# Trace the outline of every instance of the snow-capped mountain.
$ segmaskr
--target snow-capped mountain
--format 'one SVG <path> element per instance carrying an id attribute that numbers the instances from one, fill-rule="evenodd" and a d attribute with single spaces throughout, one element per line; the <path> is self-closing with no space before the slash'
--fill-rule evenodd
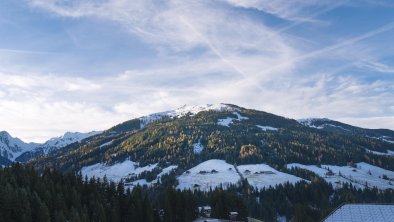
<path id="1" fill-rule="evenodd" d="M 221 104 L 216 104 L 194 105 L 184 105 L 174 110 L 165 111 L 163 112 L 155 113 L 145 116 L 139 118 L 141 122 L 141 128 L 150 123 L 161 120 L 162 119 L 167 117 L 170 118 L 178 118 L 183 117 L 187 115 L 191 115 L 192 116 L 198 114 L 199 112 L 206 111 L 235 111 L 238 109 L 236 106 L 227 104 L 219 103 Z"/>
<path id="2" fill-rule="evenodd" d="M 251 186 L 259 189 L 288 182 L 295 183 L 302 180 L 283 171 L 285 164 L 296 163 L 314 165 L 347 166 L 353 163 L 366 163 L 394 172 L 394 166 L 391 153 L 394 152 L 394 143 L 387 142 L 394 137 L 394 131 L 379 129 L 366 129 L 327 119 L 307 119 L 298 121 L 269 113 L 228 104 L 218 104 L 214 105 L 205 105 L 183 106 L 173 110 L 156 113 L 127 121 L 119 124 L 99 134 L 81 142 L 49 153 L 43 149 L 48 155 L 33 160 L 28 163 L 38 169 L 49 167 L 58 169 L 64 172 L 77 171 L 88 177 L 104 177 L 117 181 L 124 180 L 129 187 L 137 184 L 153 186 L 165 174 L 171 172 L 179 184 L 178 189 L 196 189 L 207 190 L 212 187 L 233 185 L 245 178 Z M 384 178 L 375 183 L 374 177 L 366 176 L 368 184 L 379 185 L 380 189 L 393 188 Z M 47 144 L 56 145 L 55 139 Z M 360 170 L 351 168 L 351 172 Z"/>
<path id="3" fill-rule="evenodd" d="M 52 151 L 66 146 L 73 143 L 78 142 L 88 137 L 101 133 L 97 131 L 94 131 L 86 133 L 70 132 L 65 133 L 63 136 L 53 138 L 41 144 L 39 143 L 26 143 L 18 138 L 13 137 L 7 132 L 3 130 L 0 134 L 0 156 L 11 161 L 16 161 L 23 162 L 27 161 L 32 158 L 47 154 Z"/>
<path id="4" fill-rule="evenodd" d="M 17 138 L 12 137 L 9 133 L 5 131 L 1 131 L 0 134 L 0 156 L 1 156 L 12 161 L 13 161 L 21 154 L 32 150 L 36 148 L 40 144 L 36 143 L 26 143 L 21 140 Z"/>
<path id="5" fill-rule="evenodd" d="M 102 132 L 98 131 L 93 131 L 91 132 L 86 133 L 72 132 L 66 132 L 63 136 L 57 137 L 52 138 L 43 144 L 38 147 L 42 150 L 43 150 L 44 154 L 47 154 L 53 150 L 56 149 L 67 146 L 68 145 L 75 142 L 79 142 L 84 139 Z"/>

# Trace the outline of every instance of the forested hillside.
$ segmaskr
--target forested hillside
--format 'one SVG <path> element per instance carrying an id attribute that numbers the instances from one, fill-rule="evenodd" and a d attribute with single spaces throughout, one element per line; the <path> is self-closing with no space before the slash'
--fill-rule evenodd
<path id="1" fill-rule="evenodd" d="M 380 191 L 376 189 L 356 189 L 350 185 L 345 185 L 342 189 L 334 190 L 332 186 L 310 173 L 300 170 L 292 173 L 314 181 L 310 184 L 303 182 L 281 185 L 267 189 L 255 190 L 244 181 L 242 187 L 231 187 L 226 190 L 219 188 L 207 192 L 195 191 L 197 192 L 174 190 L 172 185 L 175 175 L 169 175 L 163 180 L 160 186 L 155 188 L 137 187 L 132 190 L 125 189 L 123 182 L 116 184 L 107 180 L 87 179 L 75 174 L 62 174 L 55 171 L 45 170 L 42 174 L 38 174 L 35 170 L 18 165 L 12 167 L 0 169 L 0 221 L 41 222 L 81 222 L 96 221 L 119 222 L 123 221 L 166 222 L 181 222 L 190 221 L 199 216 L 196 210 L 197 206 L 212 205 L 212 217 L 228 219 L 228 212 L 233 211 L 239 212 L 239 220 L 248 216 L 262 219 L 266 221 L 275 221 L 279 217 L 294 221 L 318 221 L 343 202 L 394 203 L 394 194 L 393 190 Z"/>
<path id="2" fill-rule="evenodd" d="M 231 163 L 239 164 L 252 163 L 267 163 L 277 168 L 283 168 L 285 164 L 295 162 L 307 164 L 330 164 L 345 165 L 357 162 L 367 162 L 387 169 L 394 170 L 394 160 L 392 155 L 377 155 L 369 151 L 385 153 L 389 150 L 394 150 L 394 144 L 378 138 L 374 138 L 362 133 L 351 133 L 321 129 L 305 126 L 294 120 L 255 110 L 246 109 L 229 104 L 232 110 L 217 111 L 213 110 L 200 112 L 194 115 L 188 114 L 174 118 L 164 116 L 141 127 L 142 119 L 135 119 L 116 126 L 102 133 L 84 140 L 78 144 L 73 144 L 43 157 L 36 159 L 32 163 L 35 167 L 40 168 L 46 166 L 58 169 L 66 172 L 80 169 L 84 166 L 99 162 L 106 162 L 110 163 L 129 158 L 144 165 L 161 162 L 168 162 L 179 165 L 181 169 L 185 169 L 198 163 L 210 159 L 223 159 Z M 202 150 L 196 154 L 193 148 L 195 144 L 201 144 Z M 369 130 L 377 135 L 380 131 Z"/>

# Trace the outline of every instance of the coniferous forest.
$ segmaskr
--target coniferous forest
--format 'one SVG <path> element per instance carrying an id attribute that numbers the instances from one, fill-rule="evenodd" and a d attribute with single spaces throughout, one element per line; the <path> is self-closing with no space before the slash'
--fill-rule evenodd
<path id="1" fill-rule="evenodd" d="M 248 216 L 261 219 L 265 221 L 275 221 L 280 216 L 292 221 L 318 221 L 341 204 L 347 202 L 394 203 L 394 190 L 381 191 L 375 188 L 362 190 L 346 184 L 342 188 L 334 190 L 331 185 L 313 175 L 303 175 L 310 179 L 314 177 L 313 183 L 301 182 L 294 184 L 289 183 L 272 188 L 257 191 L 248 185 L 247 181 L 243 181 L 242 186 L 234 186 L 224 190 L 219 188 L 206 192 L 197 191 L 193 192 L 175 190 L 172 185 L 175 175 L 167 175 L 159 186 L 155 188 L 142 187 L 136 186 L 132 190 L 126 189 L 123 182 L 116 184 L 105 179 L 88 179 L 76 174 L 63 174 L 53 170 L 46 170 L 40 173 L 31 168 L 17 164 L 0 170 L 0 221 L 43 222 L 49 221 L 56 222 L 70 221 L 74 222 L 97 221 L 119 222 L 124 221 L 154 221 L 177 222 L 192 221 L 199 216 L 196 210 L 197 206 L 212 205 L 212 217 L 227 219 L 228 212 L 233 211 L 239 212 L 239 219 L 244 219 Z M 296 173 L 301 176 L 301 172 Z"/>

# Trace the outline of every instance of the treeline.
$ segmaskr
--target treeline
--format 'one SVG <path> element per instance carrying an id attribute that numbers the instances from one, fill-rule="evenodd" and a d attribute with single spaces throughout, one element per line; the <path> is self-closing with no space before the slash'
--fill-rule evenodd
<path id="1" fill-rule="evenodd" d="M 83 179 L 80 175 L 70 174 L 64 175 L 55 171 L 46 170 L 40 176 L 35 170 L 19 165 L 15 165 L 11 167 L 0 169 L 0 221 L 41 222 L 86 222 L 90 221 L 103 222 L 141 221 L 146 222 L 172 221 L 177 222 L 191 221 L 197 216 L 195 211 L 196 205 L 192 198 L 191 192 L 182 192 L 171 189 L 161 194 L 156 200 L 152 200 L 148 194 L 150 192 L 145 188 L 137 187 L 132 190 L 125 188 L 123 182 L 116 184 L 107 180 Z"/>
<path id="2" fill-rule="evenodd" d="M 231 117 L 237 120 L 237 115 L 231 112 L 202 112 L 195 115 L 172 119 L 166 118 L 149 124 L 139 130 L 140 120 L 128 121 L 98 135 L 73 144 L 30 162 L 36 168 L 43 168 L 48 167 L 57 169 L 63 172 L 79 171 L 82 167 L 100 162 L 114 163 L 128 158 L 143 165 L 158 163 L 170 163 L 178 166 L 182 170 L 186 170 L 205 160 L 214 159 L 222 159 L 234 164 L 254 164 L 264 162 L 277 169 L 283 167 L 286 163 L 321 164 L 349 165 L 359 162 L 366 162 L 390 170 L 394 170 L 394 156 L 368 154 L 365 149 L 383 152 L 394 149 L 394 144 L 368 137 L 363 134 L 351 134 L 340 131 L 329 131 L 302 126 L 295 121 L 265 113 L 251 110 L 243 110 L 238 113 L 247 118 L 241 121 L 234 120 L 230 127 L 219 125 L 217 120 Z M 196 154 L 193 149 L 193 144 L 200 143 L 204 148 L 201 153 Z M 256 125 L 276 127 L 278 131 L 262 130 Z"/>
<path id="3" fill-rule="evenodd" d="M 47 222 L 86 222 L 90 221 L 105 222 L 141 221 L 152 222 L 183 222 L 192 221 L 200 215 L 196 210 L 198 206 L 210 205 L 212 209 L 212 217 L 228 219 L 228 212 L 235 211 L 239 213 L 238 219 L 244 219 L 249 216 L 267 221 L 276 221 L 280 216 L 292 221 L 319 221 L 342 203 L 394 203 L 394 192 L 391 188 L 384 191 L 372 188 L 362 190 L 346 184 L 340 189 L 333 189 L 332 185 L 311 174 L 306 174 L 302 171 L 295 173 L 309 179 L 314 178 L 312 184 L 304 181 L 293 184 L 284 184 L 260 190 L 254 190 L 245 179 L 240 186 L 232 186 L 225 190 L 218 188 L 207 192 L 195 191 L 180 191 L 173 188 L 176 183 L 174 172 L 162 178 L 162 183 L 154 188 L 142 187 L 136 187 L 131 190 L 126 188 L 123 182 L 116 184 L 105 179 L 89 179 L 73 174 L 62 174 L 55 171 L 47 170 L 40 174 L 34 170 L 18 164 L 11 167 L 0 169 L 0 221 Z"/>

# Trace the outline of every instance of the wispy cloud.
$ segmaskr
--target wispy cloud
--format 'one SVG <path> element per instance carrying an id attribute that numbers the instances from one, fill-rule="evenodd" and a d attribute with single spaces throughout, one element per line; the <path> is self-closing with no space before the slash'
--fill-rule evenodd
<path id="1" fill-rule="evenodd" d="M 308 24 L 318 27 L 315 22 L 325 13 L 347 3 L 343 1 L 336 2 L 311 0 L 290 2 L 257 0 L 177 1 L 126 0 L 114 1 L 101 0 L 93 1 L 30 0 L 32 6 L 76 22 L 87 18 L 117 24 L 132 37 L 136 37 L 149 47 L 155 49 L 154 64 L 148 63 L 144 66 L 98 76 L 89 75 L 77 77 L 62 73 L 24 73 L 20 71 L 0 73 L 0 111 L 4 114 L 0 118 L 0 125 L 16 135 L 29 140 L 40 140 L 61 134 L 64 130 L 83 131 L 106 128 L 119 122 L 153 112 L 169 109 L 185 104 L 198 104 L 226 102 L 263 110 L 295 118 L 321 116 L 339 119 L 348 119 L 355 123 L 360 119 L 360 124 L 366 123 L 365 118 L 372 117 L 388 118 L 393 115 L 394 93 L 392 81 L 367 80 L 351 74 L 353 66 L 382 72 L 391 73 L 391 66 L 380 62 L 366 43 L 377 36 L 386 34 L 394 28 L 393 22 L 349 38 L 335 36 L 329 41 L 319 40 L 319 45 L 307 45 L 298 39 L 309 38 L 296 32 L 295 27 Z M 285 20 L 280 26 L 271 26 L 261 18 L 247 14 L 245 8 L 253 8 Z M 394 127 L 394 123 L 379 121 L 377 127 Z"/>

